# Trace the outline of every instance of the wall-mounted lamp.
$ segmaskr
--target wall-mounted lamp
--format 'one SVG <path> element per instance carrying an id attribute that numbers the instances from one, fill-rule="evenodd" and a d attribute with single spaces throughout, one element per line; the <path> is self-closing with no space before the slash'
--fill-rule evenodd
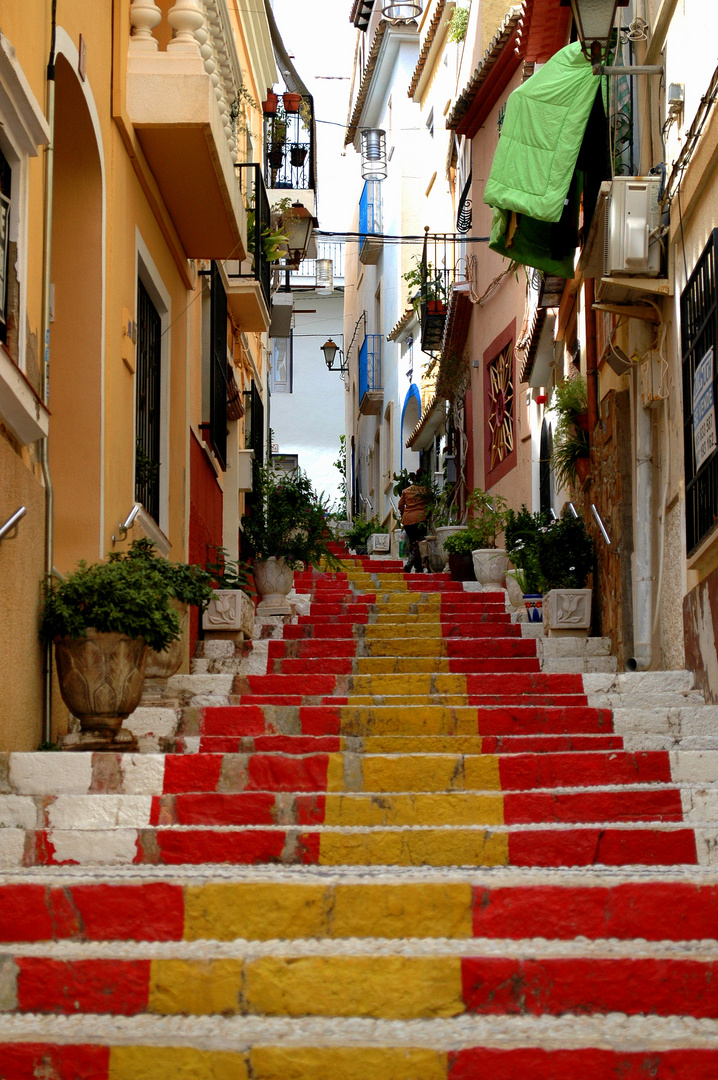
<path id="1" fill-rule="evenodd" d="M 113 544 L 125 540 L 128 532 L 132 526 L 139 512 L 142 508 L 142 503 L 135 503 L 124 522 L 120 522 L 117 527 L 117 535 L 113 534 L 111 538 Z"/>
<path id="2" fill-rule="evenodd" d="M 330 337 L 321 348 L 324 355 L 325 362 L 329 371 L 339 371 L 342 376 L 348 371 L 348 365 L 344 353 Z M 339 366 L 335 368 L 334 364 L 338 352 L 340 355 Z"/>
<path id="3" fill-rule="evenodd" d="M 315 263 L 315 283 L 316 291 L 322 295 L 331 295 L 333 292 L 333 259 L 317 259 Z"/>
<path id="4" fill-rule="evenodd" d="M 662 74 L 664 70 L 663 65 L 636 65 L 629 67 L 604 66 L 611 47 L 617 7 L 627 7 L 630 0 L 561 0 L 561 6 L 570 6 L 572 11 L 576 26 L 578 39 L 585 57 L 593 64 L 595 73 L 611 75 Z"/>
<path id="5" fill-rule="evenodd" d="M 384 180 L 387 176 L 386 132 L 382 129 L 363 129 L 361 133 L 361 173 L 363 179 Z"/>
<path id="6" fill-rule="evenodd" d="M 309 209 L 300 203 L 293 203 L 284 224 L 287 228 L 288 240 L 287 244 L 288 250 L 287 263 L 296 268 L 306 256 L 313 229 L 318 223 Z"/>
<path id="7" fill-rule="evenodd" d="M 410 21 L 417 18 L 422 14 L 423 8 L 423 3 L 414 0 L 414 2 L 403 2 L 403 0 L 399 0 L 399 2 L 385 2 L 382 7 L 382 14 L 388 21 L 397 22 Z"/>

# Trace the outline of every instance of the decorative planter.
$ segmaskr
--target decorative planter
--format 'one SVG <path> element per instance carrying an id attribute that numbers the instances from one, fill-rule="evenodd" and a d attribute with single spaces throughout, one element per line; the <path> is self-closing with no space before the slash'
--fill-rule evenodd
<path id="1" fill-rule="evenodd" d="M 214 597 L 203 613 L 202 624 L 205 640 L 222 640 L 241 641 L 252 637 L 254 622 L 254 605 L 248 595 L 241 590 L 214 590 Z"/>
<path id="2" fill-rule="evenodd" d="M 388 534 L 373 533 L 368 537 L 367 546 L 368 555 L 380 553 L 389 555 L 391 546 L 391 536 Z"/>
<path id="3" fill-rule="evenodd" d="M 276 113 L 278 105 L 278 94 L 268 90 L 266 99 L 262 104 L 262 110 L 264 114 L 271 115 Z"/>
<path id="4" fill-rule="evenodd" d="M 307 157 L 308 149 L 306 146 L 298 145 L 293 145 L 290 149 L 290 161 L 292 166 L 297 167 L 302 167 Z"/>
<path id="5" fill-rule="evenodd" d="M 446 538 L 457 533 L 467 529 L 467 525 L 454 525 L 450 526 L 436 527 L 435 532 L 439 547 L 440 555 L 443 561 L 442 570 L 448 565 L 449 557 L 443 545 Z"/>
<path id="6" fill-rule="evenodd" d="M 75 749 L 136 749 L 136 740 L 124 731 L 125 741 L 116 742 L 122 723 L 139 705 L 143 688 L 148 648 L 143 638 L 132 638 L 117 632 L 99 632 L 90 627 L 85 638 L 59 637 L 55 639 L 55 651 L 60 692 L 64 703 L 81 725 L 81 737 L 74 744 Z"/>
<path id="7" fill-rule="evenodd" d="M 294 612 L 286 597 L 293 587 L 294 572 L 292 568 L 287 565 L 284 558 L 271 557 L 265 560 L 252 562 L 256 588 L 262 598 L 257 607 L 257 614 L 265 616 L 284 615 L 290 615 Z"/>
<path id="8" fill-rule="evenodd" d="M 428 313 L 433 314 L 445 314 L 447 309 L 444 301 L 433 299 L 435 300 L 428 300 L 426 305 Z"/>
<path id="9" fill-rule="evenodd" d="M 591 623 L 591 607 L 592 589 L 552 589 L 544 597 L 544 608 L 549 636 L 580 637 L 588 637 Z"/>
<path id="10" fill-rule="evenodd" d="M 420 550 L 422 558 L 426 558 L 429 564 L 429 568 L 432 573 L 440 573 L 444 571 L 445 562 L 442 548 L 436 536 L 430 535 L 424 541 L 420 541 Z"/>
<path id="11" fill-rule="evenodd" d="M 509 561 L 505 549 L 489 548 L 476 550 L 472 553 L 476 578 L 485 588 L 490 589 L 503 588 Z"/>
<path id="12" fill-rule="evenodd" d="M 539 592 L 538 594 L 523 594 L 523 599 L 526 609 L 529 622 L 540 623 L 543 621 L 543 608 L 542 610 L 543 596 Z"/>
<path id="13" fill-rule="evenodd" d="M 475 581 L 475 576 L 473 558 L 472 553 L 449 553 L 448 560 L 449 569 L 452 580 L 461 582 L 466 581 Z"/>
<path id="14" fill-rule="evenodd" d="M 268 152 L 268 158 L 271 168 L 275 170 L 280 169 L 283 163 L 285 151 L 285 147 L 284 144 L 274 143 L 270 145 Z"/>
<path id="15" fill-rule="evenodd" d="M 285 92 L 283 95 L 283 100 L 284 108 L 287 113 L 298 113 L 302 98 L 301 94 L 289 92 Z"/>
<path id="16" fill-rule="evenodd" d="M 508 594 L 509 602 L 514 609 L 521 609 L 523 606 L 523 599 L 524 595 L 520 586 L 515 576 L 517 570 L 513 569 L 509 569 L 506 573 L 505 578 L 505 584 Z"/>
<path id="17" fill-rule="evenodd" d="M 162 696 L 168 679 L 178 671 L 182 663 L 184 652 L 184 633 L 188 620 L 189 606 L 174 599 L 170 599 L 170 603 L 178 615 L 180 622 L 181 637 L 160 653 L 148 647 L 145 675 L 145 683 L 143 693 L 143 699 Z"/>

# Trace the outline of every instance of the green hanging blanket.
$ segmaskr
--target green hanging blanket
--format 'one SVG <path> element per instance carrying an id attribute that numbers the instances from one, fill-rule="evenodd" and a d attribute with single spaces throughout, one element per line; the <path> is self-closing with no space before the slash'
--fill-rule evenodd
<path id="1" fill-rule="evenodd" d="M 484 203 L 546 222 L 558 222 L 561 217 L 589 116 L 601 81 L 581 52 L 580 44 L 576 41 L 559 51 L 530 78 L 509 96 L 500 136 L 484 195 Z"/>

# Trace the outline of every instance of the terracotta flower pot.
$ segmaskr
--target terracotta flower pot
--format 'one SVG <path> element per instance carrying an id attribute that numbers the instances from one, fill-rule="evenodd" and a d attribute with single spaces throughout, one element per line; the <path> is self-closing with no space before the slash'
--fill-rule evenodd
<path id="1" fill-rule="evenodd" d="M 118 632 L 98 632 L 90 627 L 85 638 L 55 638 L 55 651 L 61 696 L 71 713 L 80 723 L 82 732 L 97 736 L 98 745 L 111 743 L 122 726 L 122 722 L 138 707 L 142 694 L 148 649 L 144 639 L 131 638 Z"/>
<path id="2" fill-rule="evenodd" d="M 299 145 L 291 146 L 290 153 L 290 157 L 291 165 L 295 167 L 302 167 L 306 159 L 308 151 L 307 147 Z"/>
<path id="3" fill-rule="evenodd" d="M 271 115 L 276 113 L 278 105 L 278 95 L 272 91 L 268 91 L 266 100 L 262 104 L 262 110 L 264 114 Z"/>
<path id="4" fill-rule="evenodd" d="M 289 92 L 285 92 L 283 95 L 283 100 L 285 111 L 288 113 L 298 113 L 302 98 L 301 94 Z"/>
<path id="5" fill-rule="evenodd" d="M 271 144 L 268 153 L 268 158 L 270 166 L 273 170 L 277 170 L 281 168 L 284 160 L 285 148 L 283 144 Z"/>

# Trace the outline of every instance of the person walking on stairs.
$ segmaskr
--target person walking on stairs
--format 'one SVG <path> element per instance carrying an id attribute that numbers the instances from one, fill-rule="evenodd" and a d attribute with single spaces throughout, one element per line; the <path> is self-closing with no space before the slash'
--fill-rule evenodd
<path id="1" fill-rule="evenodd" d="M 423 572 L 424 568 L 419 543 L 426 536 L 427 526 L 427 507 L 429 496 L 429 490 L 426 484 L 426 475 L 421 469 L 410 478 L 412 483 L 401 493 L 398 508 L 401 515 L 401 522 L 410 544 L 410 552 L 408 560 L 404 565 L 404 572 L 410 572 L 413 568 L 418 572 Z"/>

